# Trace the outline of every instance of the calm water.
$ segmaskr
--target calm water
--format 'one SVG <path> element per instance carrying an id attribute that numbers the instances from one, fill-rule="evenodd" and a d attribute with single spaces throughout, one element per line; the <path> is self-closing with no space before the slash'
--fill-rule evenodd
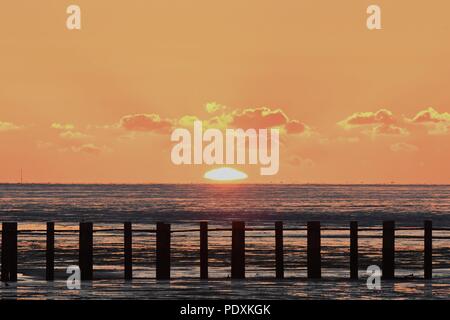
<path id="1" fill-rule="evenodd" d="M 396 275 L 408 278 L 397 283 L 384 282 L 382 292 L 368 292 L 364 281 L 350 283 L 344 279 L 348 277 L 349 242 L 347 229 L 349 220 L 357 220 L 366 231 L 360 233 L 360 276 L 365 279 L 367 266 L 374 264 L 381 266 L 381 242 L 379 226 L 383 220 L 394 219 L 400 227 L 422 227 L 424 219 L 432 219 L 434 227 L 450 228 L 450 186 L 424 186 L 371 185 L 363 186 L 335 185 L 0 185 L 0 221 L 14 220 L 19 222 L 19 284 L 0 287 L 0 297 L 9 298 L 155 298 L 175 298 L 192 297 L 215 298 L 248 296 L 258 298 L 450 298 L 450 231 L 435 231 L 433 244 L 434 282 L 418 280 L 422 275 L 423 247 L 423 230 L 397 231 L 396 252 Z M 248 281 L 231 284 L 226 278 L 230 275 L 231 231 L 213 231 L 209 232 L 210 276 L 213 280 L 205 283 L 197 280 L 199 273 L 199 236 L 197 231 L 174 233 L 172 237 L 172 274 L 177 279 L 167 283 L 158 283 L 151 279 L 155 276 L 155 236 L 150 231 L 156 221 L 171 222 L 174 230 L 196 229 L 200 220 L 208 220 L 211 228 L 228 228 L 233 219 L 245 220 L 250 227 L 271 227 L 274 220 L 283 220 L 286 228 L 298 229 L 285 232 L 285 274 L 291 279 L 283 282 L 274 281 L 274 232 L 262 230 L 246 232 L 246 257 Z M 94 275 L 100 280 L 84 286 L 82 292 L 67 291 L 64 287 L 65 271 L 68 265 L 77 264 L 78 224 L 80 220 L 95 222 L 94 246 Z M 319 283 L 299 280 L 306 275 L 306 232 L 302 230 L 307 220 L 320 220 L 324 227 L 344 229 L 322 231 L 323 276 L 327 279 Z M 42 280 L 45 273 L 45 233 L 36 230 L 45 231 L 45 221 L 56 221 L 56 277 L 60 280 L 49 284 Z M 123 274 L 122 224 L 125 220 L 134 222 L 133 245 L 134 275 L 137 279 L 129 285 L 120 280 Z"/>
<path id="2" fill-rule="evenodd" d="M 399 222 L 409 224 L 421 223 L 426 218 L 432 218 L 436 225 L 450 226 L 450 186 L 417 186 L 371 185 L 365 186 L 343 185 L 0 185 L 0 217 L 4 220 L 35 221 L 54 220 L 64 222 L 77 222 L 81 219 L 106 222 L 121 222 L 128 220 L 141 223 L 154 222 L 160 220 L 171 222 L 188 222 L 202 220 L 222 222 L 238 218 L 253 222 L 281 220 L 297 223 L 312 219 L 333 222 L 343 222 L 355 219 L 364 224 L 374 224 L 386 219 L 394 219 Z"/>

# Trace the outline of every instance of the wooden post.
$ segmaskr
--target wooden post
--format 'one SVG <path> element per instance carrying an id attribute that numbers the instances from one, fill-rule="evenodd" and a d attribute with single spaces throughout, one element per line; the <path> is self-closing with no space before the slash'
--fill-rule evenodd
<path id="1" fill-rule="evenodd" d="M 124 225 L 124 279 L 127 280 L 132 280 L 132 227 L 132 223 L 130 222 L 125 222 Z"/>
<path id="2" fill-rule="evenodd" d="M 307 272 L 308 278 L 313 279 L 317 279 L 321 278 L 321 246 L 320 221 L 312 221 L 307 223 Z"/>
<path id="3" fill-rule="evenodd" d="M 170 280 L 170 242 L 171 238 L 170 229 L 170 224 L 159 222 L 157 223 L 156 244 L 156 279 L 161 280 Z"/>
<path id="4" fill-rule="evenodd" d="M 200 278 L 203 279 L 208 279 L 208 222 L 200 222 Z"/>
<path id="5" fill-rule="evenodd" d="M 283 279 L 284 277 L 284 258 L 283 237 L 283 223 L 282 221 L 279 221 L 275 222 L 275 244 L 276 266 L 276 278 L 279 279 Z"/>
<path id="6" fill-rule="evenodd" d="M 53 281 L 54 279 L 54 254 L 55 256 L 54 249 L 55 233 L 54 226 L 54 222 L 47 222 L 46 239 L 46 280 L 49 281 Z"/>
<path id="7" fill-rule="evenodd" d="M 232 221 L 232 242 L 231 277 L 233 279 L 245 279 L 245 222 L 241 221 Z"/>
<path id="8" fill-rule="evenodd" d="M 81 273 L 81 280 L 93 280 L 93 222 L 81 222 L 79 232 L 79 265 Z"/>
<path id="9" fill-rule="evenodd" d="M 350 277 L 353 281 L 358 279 L 358 266 L 359 268 L 358 261 L 358 222 L 356 221 L 351 221 L 350 224 Z"/>
<path id="10" fill-rule="evenodd" d="M 16 282 L 17 280 L 17 222 L 4 222 L 2 225 L 2 233 L 1 256 L 1 281 L 6 282 Z"/>
<path id="11" fill-rule="evenodd" d="M 427 219 L 424 223 L 424 278 L 427 279 L 432 279 L 432 221 Z"/>
<path id="12" fill-rule="evenodd" d="M 382 279 L 394 279 L 395 275 L 395 221 L 383 221 L 383 237 L 382 260 Z"/>

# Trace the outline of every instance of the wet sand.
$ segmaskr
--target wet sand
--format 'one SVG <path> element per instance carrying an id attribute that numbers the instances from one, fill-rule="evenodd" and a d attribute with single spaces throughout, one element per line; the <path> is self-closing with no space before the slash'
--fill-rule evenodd
<path id="1" fill-rule="evenodd" d="M 281 280 L 256 278 L 242 281 L 223 279 L 208 280 L 188 279 L 182 279 L 167 281 L 161 281 L 142 279 L 138 279 L 128 282 L 121 280 L 99 280 L 91 282 L 82 282 L 80 290 L 68 290 L 65 281 L 60 280 L 52 282 L 33 280 L 21 281 L 15 284 L 1 284 L 0 295 L 1 299 L 98 299 L 243 299 L 361 299 L 365 300 L 378 299 L 449 299 L 450 285 L 450 279 L 444 278 L 430 281 L 418 280 L 404 280 L 382 281 L 380 290 L 371 290 L 367 288 L 365 278 L 358 281 L 350 281 L 342 279 L 330 279 L 315 281 L 303 279 L 291 279 Z"/>

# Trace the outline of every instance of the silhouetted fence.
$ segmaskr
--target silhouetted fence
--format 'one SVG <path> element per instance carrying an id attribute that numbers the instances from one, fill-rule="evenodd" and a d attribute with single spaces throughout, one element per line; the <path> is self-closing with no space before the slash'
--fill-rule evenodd
<path id="1" fill-rule="evenodd" d="M 298 229 L 284 229 L 282 221 L 275 222 L 274 228 L 246 228 L 244 221 L 233 221 L 231 230 L 232 234 L 231 253 L 231 279 L 244 279 L 246 269 L 245 254 L 245 238 L 246 231 L 275 231 L 275 259 L 274 264 L 275 278 L 284 279 L 284 253 L 283 234 L 285 230 L 294 231 Z M 17 281 L 17 268 L 18 226 L 17 222 L 3 222 L 2 227 L 1 260 L 1 282 Z M 183 232 L 183 230 L 171 230 L 171 225 L 166 223 L 158 222 L 155 230 L 147 230 L 156 233 L 156 280 L 166 280 L 171 278 L 171 234 L 175 232 Z M 309 221 L 307 225 L 307 257 L 307 278 L 312 279 L 320 279 L 322 275 L 321 232 L 322 228 L 319 221 Z M 78 257 L 82 280 L 93 280 L 93 266 L 94 244 L 93 237 L 94 227 L 92 222 L 81 222 L 79 226 L 79 248 Z M 387 279 L 395 279 L 395 250 L 396 230 L 418 230 L 418 228 L 395 228 L 395 221 L 384 221 L 382 229 L 382 278 Z M 131 222 L 125 222 L 123 228 L 124 276 L 124 280 L 131 280 L 133 276 L 133 231 Z M 358 231 L 364 229 L 358 227 L 358 222 L 352 221 L 349 226 L 350 254 L 349 264 L 350 274 L 350 279 L 358 279 L 359 262 L 358 243 Z M 426 220 L 424 224 L 424 244 L 423 259 L 424 279 L 432 279 L 433 233 L 432 221 Z M 198 230 L 184 230 L 184 232 L 198 231 L 200 235 L 199 259 L 200 263 L 200 279 L 208 279 L 208 222 L 201 222 Z M 48 222 L 46 232 L 46 280 L 50 281 L 54 280 L 55 238 L 55 222 Z M 230 231 L 230 229 L 220 229 L 216 228 L 209 231 Z M 327 228 L 327 230 L 342 230 L 342 228 L 337 229 Z M 442 228 L 438 230 L 450 230 Z"/>

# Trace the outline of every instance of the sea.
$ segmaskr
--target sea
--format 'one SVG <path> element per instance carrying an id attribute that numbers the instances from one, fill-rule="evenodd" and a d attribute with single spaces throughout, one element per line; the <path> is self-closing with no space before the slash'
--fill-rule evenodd
<path id="1" fill-rule="evenodd" d="M 0 283 L 0 299 L 239 299 L 243 298 L 266 299 L 450 299 L 450 185 L 359 185 L 221 184 L 0 184 L 0 222 L 15 221 L 19 222 L 18 251 L 18 283 Z M 78 263 L 78 230 L 80 222 L 94 222 L 94 282 L 83 282 L 80 290 L 71 290 L 67 288 L 68 267 Z M 396 281 L 383 280 L 379 289 L 371 289 L 367 284 L 369 266 L 381 266 L 382 222 L 394 219 L 396 226 Z M 155 226 L 157 222 L 171 223 L 171 281 L 155 281 Z M 322 280 L 308 280 L 306 276 L 306 225 L 307 221 L 321 221 Z M 230 280 L 231 250 L 231 221 L 244 221 L 246 225 L 246 280 Z M 423 280 L 423 220 L 433 220 L 433 280 Z M 359 226 L 359 281 L 349 281 L 349 221 L 357 221 Z M 284 221 L 285 280 L 275 280 L 274 221 Z M 133 222 L 133 281 L 123 281 L 123 222 Z M 55 221 L 55 282 L 45 282 L 46 221 Z M 199 280 L 199 221 L 208 221 L 209 280 Z"/>

